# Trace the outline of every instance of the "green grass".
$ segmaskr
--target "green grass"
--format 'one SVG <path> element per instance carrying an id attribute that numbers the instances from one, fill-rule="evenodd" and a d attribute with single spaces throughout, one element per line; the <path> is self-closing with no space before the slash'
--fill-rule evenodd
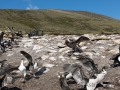
<path id="1" fill-rule="evenodd" d="M 55 10 L 0 10 L 0 30 L 7 30 L 6 26 L 12 27 L 12 26 L 14 27 L 14 31 L 21 30 L 25 32 L 27 32 L 31 30 L 38 29 L 38 30 L 42 30 L 47 34 L 81 34 L 90 33 L 97 34 L 102 32 L 107 34 L 120 33 L 120 20 L 118 20 L 102 15 L 89 12 L 83 11 L 73 11 Z"/>

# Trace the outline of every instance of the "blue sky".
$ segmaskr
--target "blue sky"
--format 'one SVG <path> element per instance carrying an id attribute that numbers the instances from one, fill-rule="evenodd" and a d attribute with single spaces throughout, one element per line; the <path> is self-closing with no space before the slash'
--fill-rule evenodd
<path id="1" fill-rule="evenodd" d="M 0 9 L 27 9 L 31 10 L 38 9 L 54 9 L 69 10 L 85 11 L 87 11 L 100 14 L 108 16 L 113 18 L 118 19 L 120 20 L 120 0 L 0 0 Z"/>

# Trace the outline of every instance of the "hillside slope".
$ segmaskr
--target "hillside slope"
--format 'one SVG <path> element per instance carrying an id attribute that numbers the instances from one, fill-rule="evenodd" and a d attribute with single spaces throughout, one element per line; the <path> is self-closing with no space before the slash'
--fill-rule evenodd
<path id="1" fill-rule="evenodd" d="M 50 34 L 75 34 L 92 33 L 102 33 L 100 32 L 109 33 L 120 33 L 120 21 L 106 16 L 89 12 L 83 11 L 73 11 L 55 10 L 0 10 L 0 30 L 7 30 L 6 26 L 13 27 L 14 27 L 15 32 L 16 30 L 20 30 L 27 31 L 36 29 L 43 30 L 45 33 Z"/>

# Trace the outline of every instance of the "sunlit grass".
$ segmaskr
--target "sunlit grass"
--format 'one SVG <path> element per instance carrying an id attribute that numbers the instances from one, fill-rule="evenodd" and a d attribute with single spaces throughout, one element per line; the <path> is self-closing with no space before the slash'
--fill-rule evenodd
<path id="1" fill-rule="evenodd" d="M 97 14 L 91 13 L 92 12 L 76 11 L 70 11 L 52 10 L 0 10 L 0 30 L 5 30 L 7 29 L 6 26 L 13 27 L 14 27 L 14 31 L 21 30 L 25 32 L 27 32 L 31 30 L 38 29 L 38 30 L 42 30 L 47 34 L 78 34 L 91 33 L 95 34 L 100 33 L 112 34 L 113 33 L 120 33 L 120 21 L 113 19 L 109 17 Z"/>

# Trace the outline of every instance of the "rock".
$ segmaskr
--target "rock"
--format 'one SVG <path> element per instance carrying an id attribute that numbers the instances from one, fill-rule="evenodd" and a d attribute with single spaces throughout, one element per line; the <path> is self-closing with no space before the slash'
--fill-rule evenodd
<path id="1" fill-rule="evenodd" d="M 24 46 L 24 47 L 28 47 L 33 46 L 33 42 L 26 42 Z"/>
<path id="2" fill-rule="evenodd" d="M 102 46 L 97 47 L 100 49 L 106 49 Z"/>
<path id="3" fill-rule="evenodd" d="M 89 48 L 86 46 L 82 46 L 81 49 L 83 50 Z"/>
<path id="4" fill-rule="evenodd" d="M 114 43 L 115 44 L 120 44 L 120 39 L 116 39 L 111 41 Z"/>
<path id="5" fill-rule="evenodd" d="M 33 50 L 37 50 L 43 48 L 43 46 L 38 45 L 34 45 Z"/>
<path id="6" fill-rule="evenodd" d="M 58 43 L 57 45 L 59 48 L 63 48 L 67 46 L 62 43 Z"/>
<path id="7" fill-rule="evenodd" d="M 78 58 L 73 56 L 71 58 L 75 60 Z"/>
<path id="8" fill-rule="evenodd" d="M 79 52 L 75 52 L 74 51 L 73 55 L 77 56 L 81 54 Z"/>
<path id="9" fill-rule="evenodd" d="M 11 53 L 6 56 L 11 56 L 15 53 Z"/>
<path id="10" fill-rule="evenodd" d="M 65 57 L 64 59 L 63 55 L 60 55 L 58 58 L 63 61 L 65 61 Z"/>
<path id="11" fill-rule="evenodd" d="M 55 66 L 54 64 L 46 63 L 44 63 L 43 66 L 45 66 L 47 68 L 51 68 Z"/>
<path id="12" fill-rule="evenodd" d="M 50 57 L 48 55 L 44 55 L 41 57 L 43 59 L 41 60 L 45 60 Z"/>
<path id="13" fill-rule="evenodd" d="M 68 47 L 64 47 L 66 48 L 60 48 L 58 52 L 61 53 L 62 52 L 66 52 L 67 51 L 68 52 L 72 50 Z"/>
<path id="14" fill-rule="evenodd" d="M 118 53 L 119 52 L 118 48 L 115 48 L 109 51 L 108 52 L 113 54 L 113 55 Z"/>
<path id="15" fill-rule="evenodd" d="M 31 39 L 40 39 L 42 37 L 38 36 L 32 36 Z"/>
<path id="16" fill-rule="evenodd" d="M 56 58 L 54 57 L 49 57 L 49 60 L 54 61 L 56 61 Z"/>
<path id="17" fill-rule="evenodd" d="M 109 37 L 105 35 L 100 35 L 102 36 L 97 36 L 90 40 L 109 40 L 110 38 Z"/>
<path id="18" fill-rule="evenodd" d="M 84 54 L 92 59 L 93 57 L 93 53 L 89 52 L 83 52 L 83 54 Z"/>
<path id="19" fill-rule="evenodd" d="M 106 56 L 101 56 L 102 58 L 106 58 Z"/>
<path id="20" fill-rule="evenodd" d="M 51 53 L 56 53 L 57 51 L 58 50 L 50 49 L 47 51 Z"/>

